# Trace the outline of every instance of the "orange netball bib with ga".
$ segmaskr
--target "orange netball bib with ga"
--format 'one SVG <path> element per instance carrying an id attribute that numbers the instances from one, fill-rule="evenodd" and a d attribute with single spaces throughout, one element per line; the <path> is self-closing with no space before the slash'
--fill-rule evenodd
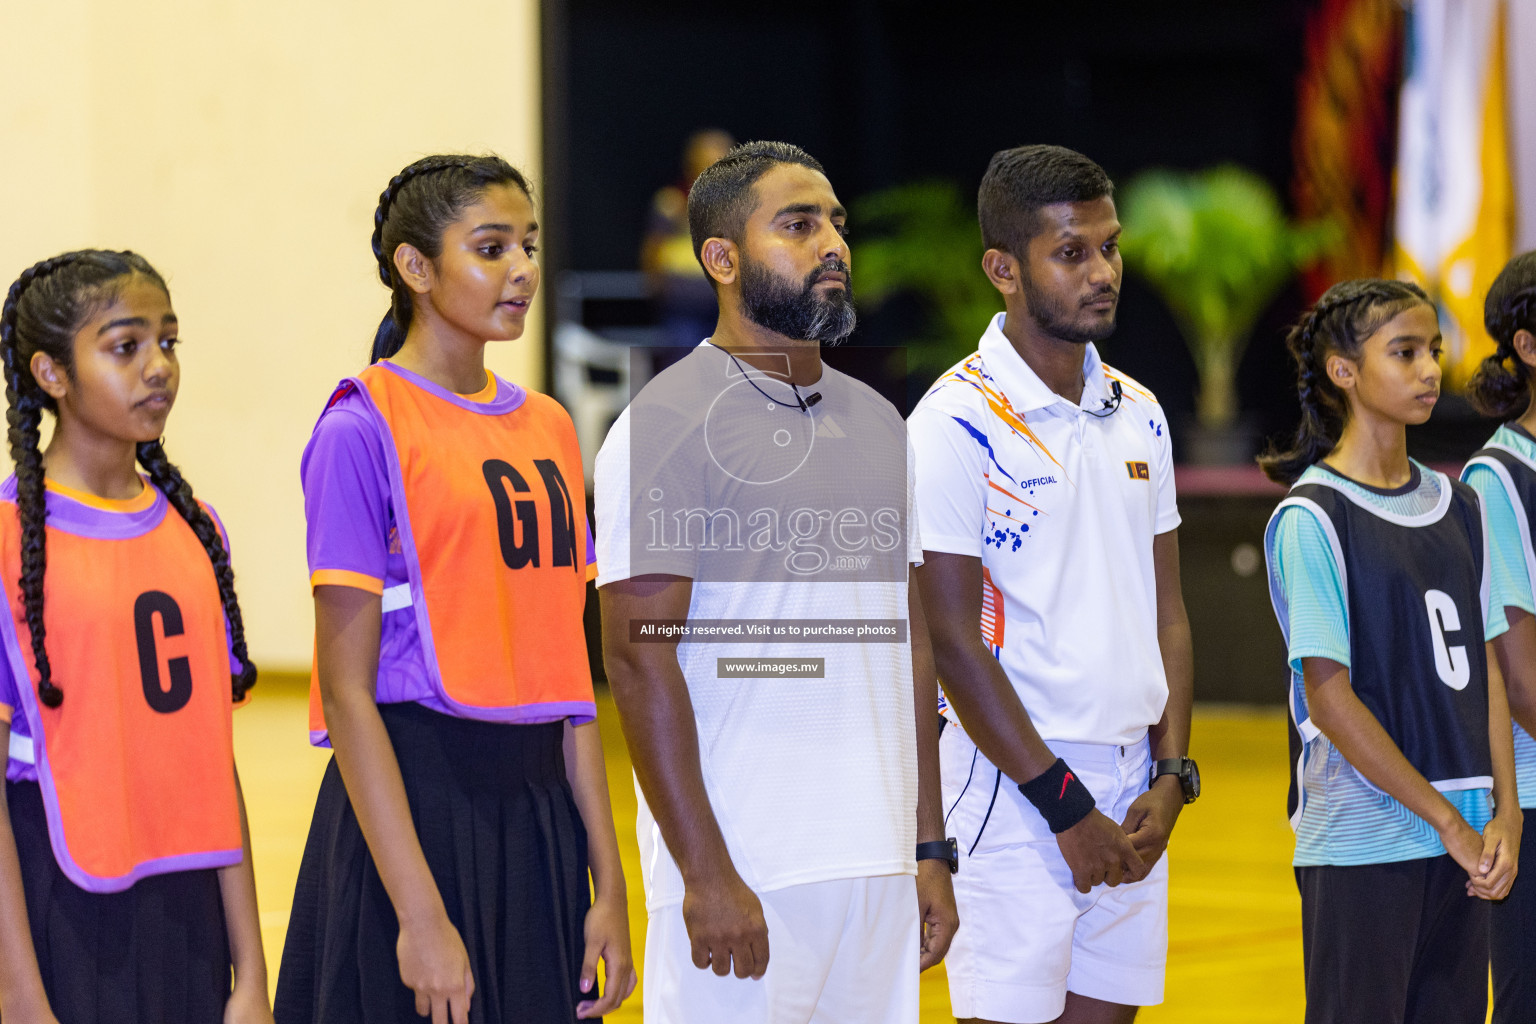
<path id="1" fill-rule="evenodd" d="M 21 532 L 13 477 L 0 488 L 0 570 L 10 614 L 0 618 L 0 639 L 19 693 L 56 859 L 70 881 L 92 892 L 119 892 L 147 875 L 236 864 L 243 858 L 232 745 L 230 665 L 222 604 L 209 558 L 190 527 L 148 483 L 143 500 L 102 508 L 83 495 L 80 501 L 49 488 L 44 620 L 53 681 L 65 692 L 60 708 L 47 708 L 36 697 L 37 674 L 20 586 Z"/>
<path id="2" fill-rule="evenodd" d="M 391 598 L 393 607 L 410 603 L 431 685 L 444 705 L 464 717 L 490 721 L 527 722 L 593 718 L 595 707 L 582 622 L 586 594 L 588 534 L 580 452 L 569 416 L 552 398 L 496 381 L 499 397 L 483 404 L 418 383 L 390 363 L 380 363 L 338 386 L 331 403 L 356 388 L 381 434 L 397 531 L 409 578 L 409 594 Z"/>

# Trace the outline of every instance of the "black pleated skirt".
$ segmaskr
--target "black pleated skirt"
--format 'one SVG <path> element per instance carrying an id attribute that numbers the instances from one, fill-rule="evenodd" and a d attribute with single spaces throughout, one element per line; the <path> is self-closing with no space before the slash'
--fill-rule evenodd
<path id="1" fill-rule="evenodd" d="M 219 1024 L 232 986 L 232 967 L 217 871 L 209 869 L 150 876 L 119 893 L 92 893 L 73 884 L 58 866 L 51 847 L 40 786 L 31 782 L 6 782 L 7 801 L 17 845 L 29 923 L 43 983 L 54 1014 L 62 1024 Z"/>
<path id="2" fill-rule="evenodd" d="M 379 706 L 399 763 L 417 835 L 451 921 L 464 940 L 475 982 L 469 1017 L 474 1024 L 534 1024 L 574 1022 L 579 993 L 585 916 L 589 906 L 586 835 L 565 774 L 562 724 L 508 725 L 458 719 L 408 703 Z M 334 758 L 325 773 L 296 886 L 273 1010 L 279 1024 L 419 1024 L 412 992 L 401 982 L 397 957 L 398 921 L 359 827 Z"/>

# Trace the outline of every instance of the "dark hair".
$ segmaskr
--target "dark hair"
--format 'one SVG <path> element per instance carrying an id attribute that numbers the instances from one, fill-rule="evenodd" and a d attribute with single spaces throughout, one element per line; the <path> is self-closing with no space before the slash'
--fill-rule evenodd
<path id="1" fill-rule="evenodd" d="M 1365 340 L 1408 307 L 1430 301 L 1421 287 L 1410 282 L 1376 279 L 1359 279 L 1342 282 L 1328 289 L 1287 335 L 1286 344 L 1297 366 L 1301 418 L 1292 448 L 1282 451 L 1273 442 L 1257 461 L 1271 479 L 1288 485 L 1333 449 L 1342 433 L 1349 411 L 1346 396 L 1327 378 L 1324 367 L 1327 356 L 1334 353 L 1357 359 Z"/>
<path id="2" fill-rule="evenodd" d="M 1023 258 L 1029 242 L 1039 230 L 1038 211 L 1044 206 L 1066 202 L 1084 202 L 1113 196 L 1113 183 L 1101 166 L 1076 151 L 1053 145 L 1027 145 L 999 151 L 991 158 L 978 191 L 978 217 L 984 246 Z"/>
<path id="3" fill-rule="evenodd" d="M 11 455 L 16 467 L 17 505 L 22 534 L 20 583 L 38 678 L 38 696 L 47 707 L 59 707 L 64 693 L 53 680 L 45 643 L 46 498 L 39 429 L 44 409 L 57 414 L 57 402 L 40 387 L 29 369 L 34 353 L 45 353 L 67 374 L 72 373 L 74 336 L 88 318 L 115 300 L 125 282 L 135 274 L 144 277 L 169 294 L 162 276 L 141 256 L 131 252 L 86 250 L 62 254 L 29 267 L 10 287 L 0 317 L 0 352 L 4 365 Z M 154 483 L 193 530 L 212 563 L 229 629 L 230 645 L 241 669 L 231 677 L 234 699 L 239 701 L 256 680 L 256 666 L 249 660 L 228 551 L 210 514 L 198 503 L 178 468 L 167 459 L 161 439 L 137 444 L 136 456 Z"/>
<path id="4" fill-rule="evenodd" d="M 413 315 L 413 295 L 400 279 L 392 259 L 400 244 L 409 244 L 433 261 L 441 254 L 443 231 L 492 186 L 512 184 L 531 198 L 531 187 L 523 174 L 499 156 L 445 155 L 424 156 L 394 175 L 380 196 L 375 213 L 372 247 L 382 282 L 391 289 L 391 306 L 377 330 L 370 358 L 371 363 L 395 354 L 403 344 Z"/>
<path id="5" fill-rule="evenodd" d="M 1495 353 L 1484 359 L 1468 383 L 1468 396 L 1477 410 L 1485 415 L 1508 420 L 1524 412 L 1532 398 L 1532 372 L 1514 351 L 1514 336 L 1521 329 L 1536 333 L 1536 250 L 1513 257 L 1499 273 L 1489 290 L 1484 305 L 1484 325 L 1497 346 Z"/>
<path id="6" fill-rule="evenodd" d="M 825 175 L 825 168 L 814 158 L 794 144 L 772 141 L 751 141 L 734 146 L 720 159 L 700 174 L 688 193 L 688 215 L 693 252 L 702 265 L 702 246 L 707 239 L 714 237 L 726 238 L 739 242 L 753 207 L 753 187 L 760 178 L 775 166 L 783 164 L 801 165 Z"/>

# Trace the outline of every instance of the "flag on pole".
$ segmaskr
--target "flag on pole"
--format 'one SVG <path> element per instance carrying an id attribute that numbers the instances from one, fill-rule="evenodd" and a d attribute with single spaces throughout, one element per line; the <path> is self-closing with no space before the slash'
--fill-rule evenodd
<path id="1" fill-rule="evenodd" d="M 1400 103 L 1393 262 L 1396 275 L 1420 282 L 1438 302 L 1446 344 L 1448 384 L 1460 387 L 1494 346 L 1482 326 L 1482 297 L 1512 252 L 1514 217 L 1506 111 L 1503 3 L 1499 0 L 1415 0 L 1408 12 L 1404 78 Z"/>
<path id="2" fill-rule="evenodd" d="M 1297 82 L 1298 106 L 1293 146 L 1295 172 L 1291 186 L 1297 213 L 1304 220 L 1329 220 L 1339 227 L 1339 244 L 1302 275 L 1310 301 L 1338 280 L 1377 276 L 1386 261 L 1396 135 L 1396 112 L 1401 71 L 1402 9 L 1398 0 L 1323 0 L 1308 16 L 1305 39 L 1305 64 Z"/>
<path id="3" fill-rule="evenodd" d="M 1526 54 L 1525 60 L 1509 59 L 1506 65 L 1509 128 L 1512 134 L 1510 142 L 1512 171 L 1517 212 L 1514 252 L 1536 251 L 1536 62 L 1528 58 L 1536 51 L 1536 3 L 1524 0 L 1506 5 L 1505 54 Z"/>

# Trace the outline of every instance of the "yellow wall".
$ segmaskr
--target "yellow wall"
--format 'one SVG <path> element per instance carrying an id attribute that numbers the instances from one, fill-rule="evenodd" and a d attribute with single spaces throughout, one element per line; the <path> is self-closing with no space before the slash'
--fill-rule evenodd
<path id="1" fill-rule="evenodd" d="M 313 640 L 297 462 L 314 422 L 335 381 L 360 368 L 388 299 L 368 247 L 376 198 L 393 172 L 430 152 L 494 150 L 537 177 L 539 156 L 539 53 L 537 0 L 271 0 L 250 4 L 219 0 L 50 0 L 0 4 L 0 287 L 37 259 L 77 247 L 133 248 L 165 273 L 182 327 L 182 390 L 167 430 L 167 448 L 201 495 L 217 507 L 230 531 L 252 654 L 264 668 L 307 667 Z M 524 340 L 491 347 L 490 363 L 502 375 L 541 386 L 539 305 Z"/>

